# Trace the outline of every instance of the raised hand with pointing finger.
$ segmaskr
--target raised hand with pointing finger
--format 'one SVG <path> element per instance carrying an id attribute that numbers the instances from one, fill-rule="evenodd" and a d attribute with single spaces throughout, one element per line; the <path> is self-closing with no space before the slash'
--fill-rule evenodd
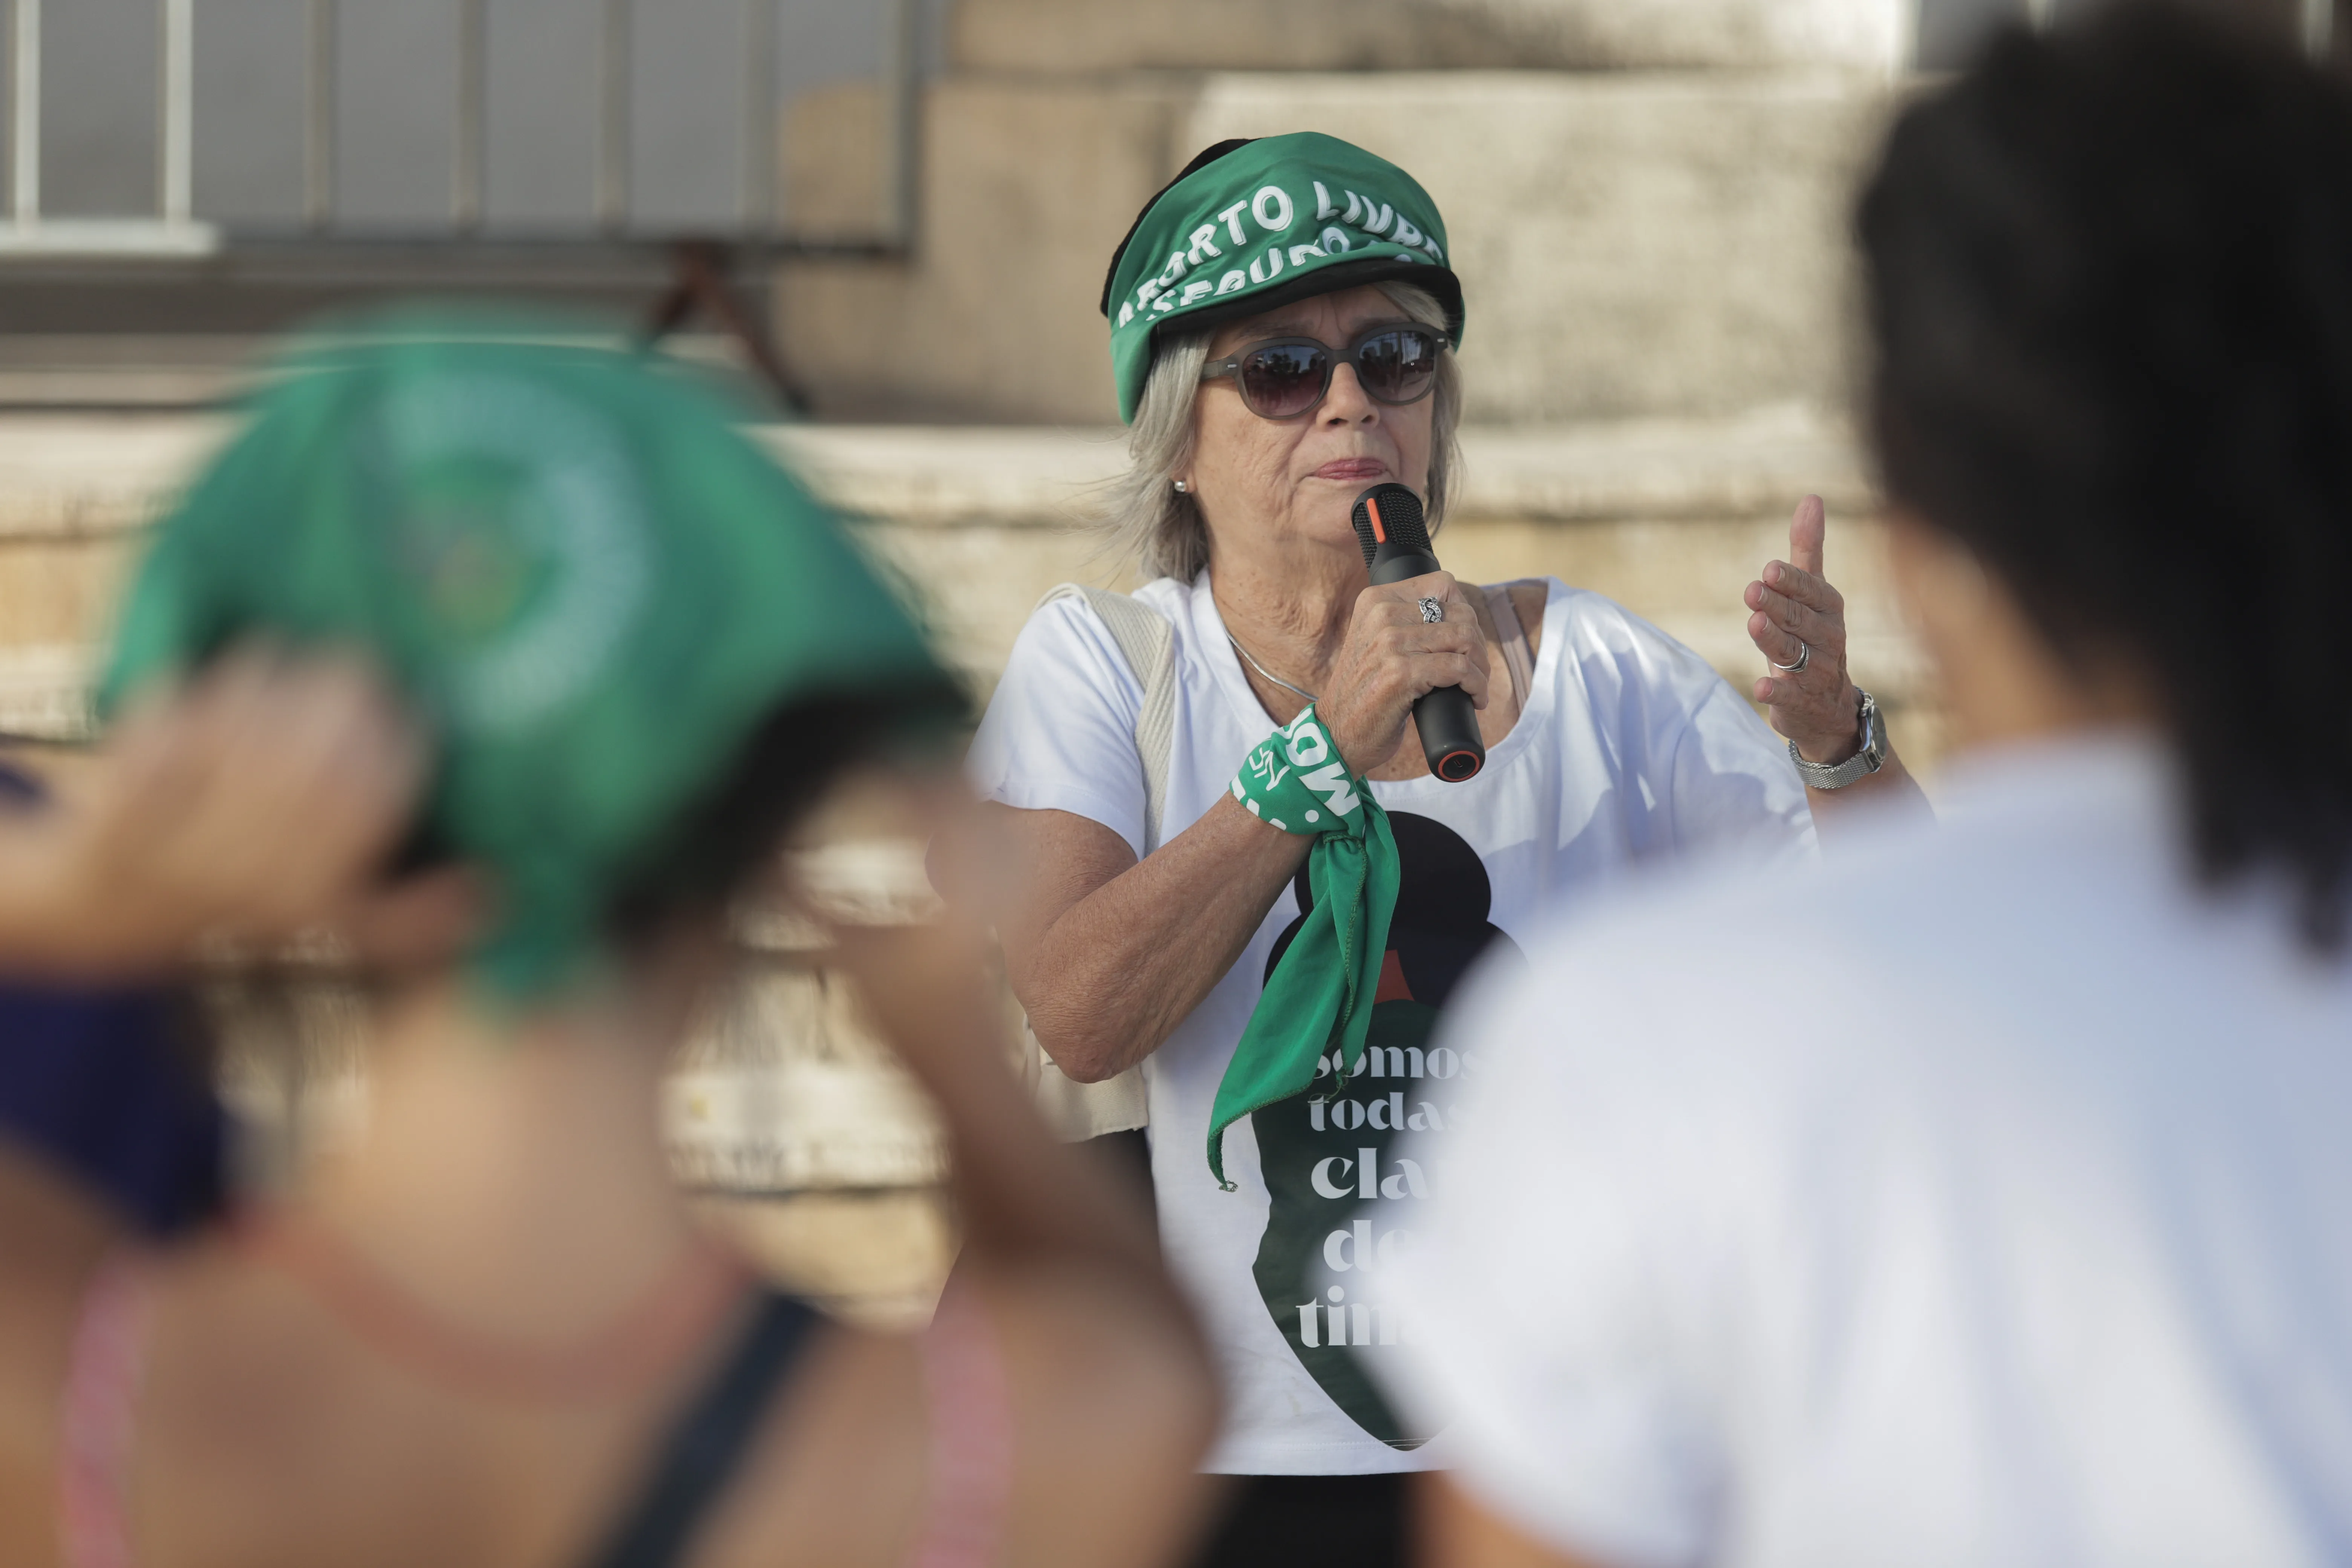
<path id="1" fill-rule="evenodd" d="M 1824 574 L 1826 508 L 1818 495 L 1801 499 L 1790 521 L 1789 559 L 1769 561 L 1744 593 L 1749 636 L 1771 668 L 1751 688 L 1754 700 L 1766 706 L 1772 728 L 1790 742 L 1792 761 L 1804 775 L 1818 826 L 1825 806 L 1833 811 L 1849 800 L 1906 798 L 1925 809 L 1926 798 L 1892 749 L 1874 700 L 1855 685 L 1849 672 L 1844 600 Z"/>

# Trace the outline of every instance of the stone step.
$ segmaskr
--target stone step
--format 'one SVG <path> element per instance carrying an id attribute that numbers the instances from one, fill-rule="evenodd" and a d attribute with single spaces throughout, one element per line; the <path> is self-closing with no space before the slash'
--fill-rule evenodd
<path id="1" fill-rule="evenodd" d="M 1465 485 L 1443 539 L 1443 556 L 1460 575 L 1483 582 L 1547 573 L 1619 599 L 1702 653 L 1742 688 L 1759 670 L 1738 595 L 1762 561 L 1785 552 L 1785 519 L 1797 496 L 1819 491 L 1832 508 L 1832 569 L 1850 598 L 1856 676 L 1931 732 L 1905 750 L 1922 764 L 1932 761 L 1934 706 L 1917 655 L 1885 594 L 1873 496 L 1850 436 L 1837 422 L 1787 404 L 1715 419 L 1592 421 L 1549 426 L 1472 426 L 1464 433 Z M 1102 558 L 1087 525 L 1094 496 L 1125 464 L 1123 436 L 1117 428 L 800 426 L 764 427 L 762 437 L 837 504 L 923 601 L 950 658 L 985 692 L 1035 600 L 1062 580 L 1128 585 L 1122 563 Z M 199 463 L 236 428 L 228 415 L 121 414 L 0 417 L 0 733 L 68 734 L 84 724 L 89 672 L 142 525 L 166 506 Z"/>
<path id="2" fill-rule="evenodd" d="M 780 268 L 774 310 L 784 354 L 835 416 L 1088 426 L 1114 416 L 1105 324 L 1097 309 L 1108 257 L 1143 202 L 1197 150 L 1223 137 L 1318 129 L 1360 142 L 1409 168 L 1442 207 L 1469 306 L 1464 359 L 1470 420 L 1482 425 L 1718 416 L 1785 401 L 1832 407 L 1845 396 L 1851 194 L 1895 99 L 1885 76 L 1818 71 L 1133 73 L 1088 78 L 972 73 L 943 79 L 926 97 L 921 243 L 911 261 L 806 260 Z M 847 229 L 875 208 L 867 159 L 845 154 L 877 123 L 871 91 L 849 87 L 802 100 L 787 140 L 794 211 L 832 214 Z"/>

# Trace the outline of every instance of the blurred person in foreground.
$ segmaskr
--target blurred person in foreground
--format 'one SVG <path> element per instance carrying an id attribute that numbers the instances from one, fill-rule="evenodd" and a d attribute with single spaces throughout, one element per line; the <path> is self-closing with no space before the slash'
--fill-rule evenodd
<path id="1" fill-rule="evenodd" d="M 1495 1058 L 1402 1288 L 1409 1405 L 1450 1415 L 1451 1478 L 1433 1491 L 1432 1560 L 1449 1568 L 1717 1563 L 2319 1563 L 2352 1556 L 2352 706 L 2344 678 L 2343 586 L 2352 580 L 2352 92 L 2295 56 L 2180 11 L 2129 5 L 2046 38 L 2007 35 L 1975 68 L 1904 113 L 1858 208 L 1875 353 L 1872 416 L 1891 509 L 1895 580 L 1938 668 L 1963 739 L 1939 835 L 1902 827 L 1803 874 L 1686 886 L 1547 937 L 1524 977 L 1490 976 L 1460 1022 Z M 1755 967 L 1797 937 L 1838 983 L 1807 1011 L 1759 1017 Z"/>
<path id="2" fill-rule="evenodd" d="M 254 424 L 163 529 L 124 616 L 114 689 L 196 669 L 239 636 L 352 648 L 373 661 L 430 731 L 432 769 L 397 865 L 470 870 L 492 889 L 491 913 L 462 949 L 376 968 L 369 1115 L 351 1147 L 226 1231 L 169 1250 L 138 1247 L 65 1193 L 0 1178 L 0 1562 L 87 1568 L 363 1564 L 1150 1563 L 1178 1541 L 1212 1413 L 1192 1331 L 1130 1218 L 1045 1138 L 1003 1062 L 976 939 L 957 926 L 836 931 L 839 961 L 946 1120 L 967 1246 L 933 1327 L 917 1340 L 823 1326 L 698 1228 L 669 1177 L 655 1120 L 664 1054 L 728 966 L 728 907 L 773 868 L 782 835 L 847 768 L 933 757 L 961 703 L 919 633 L 812 500 L 730 426 L 730 410 L 621 356 L 418 327 L 320 357 L 263 399 Z"/>
<path id="3" fill-rule="evenodd" d="M 1782 668 L 1755 686 L 1783 741 L 1704 659 L 1613 602 L 1552 578 L 1467 586 L 1443 571 L 1372 587 L 1350 510 L 1371 486 L 1402 485 L 1439 524 L 1457 478 L 1465 301 L 1436 205 L 1405 170 L 1339 138 L 1305 132 L 1211 146 L 1150 203 L 1114 257 L 1102 298 L 1132 458 L 1111 533 L 1152 580 L 1134 595 L 1051 599 L 1023 629 L 973 746 L 972 773 L 1020 859 L 1021 894 L 1000 920 L 1010 981 L 1060 1075 L 1089 1084 L 1126 1078 L 1149 1112 L 1149 1163 L 1168 1258 L 1194 1293 L 1219 1355 L 1231 1413 L 1210 1467 L 1248 1479 L 1201 1560 L 1216 1565 L 1397 1563 L 1403 1550 L 1403 1474 L 1439 1461 L 1365 1374 L 1395 1343 L 1326 1329 L 1320 1276 L 1328 1257 L 1355 1253 L 1337 1321 L 1376 1312 L 1393 1226 L 1350 1233 L 1356 1194 L 1389 1184 L 1417 1200 L 1423 1177 L 1378 1154 L 1410 1128 L 1442 1127 L 1485 1042 L 1427 1052 L 1431 1026 L 1470 962 L 1490 944 L 1506 952 L 1551 900 L 1588 898 L 1646 858 L 1707 852 L 1809 856 L 1816 823 L 1872 795 L 1922 801 L 1847 670 L 1843 601 L 1821 574 L 1823 520 L 1818 500 L 1799 508 L 1790 554 L 1748 588 L 1751 637 Z M 1465 783 L 1433 776 L 1412 704 L 1435 687 L 1471 695 L 1486 761 Z M 1167 653 L 1156 678 L 1128 655 L 1119 623 L 1154 628 Z M 1834 982 L 1800 939 L 1781 961 L 1822 986 Z"/>
<path id="4" fill-rule="evenodd" d="M 413 812 L 424 747 L 366 670 L 348 658 L 299 659 L 257 646 L 225 658 L 183 690 L 151 693 L 58 782 L 34 758 L 0 753 L 0 1163 L 38 1162 L 149 1235 L 166 1236 L 215 1216 L 226 1194 L 226 1122 L 209 1081 L 209 1057 L 177 985 L 200 938 L 270 942 L 323 920 L 372 948 L 432 939 L 467 917 L 471 900 L 448 878 L 424 878 L 385 891 L 370 886 Z"/>

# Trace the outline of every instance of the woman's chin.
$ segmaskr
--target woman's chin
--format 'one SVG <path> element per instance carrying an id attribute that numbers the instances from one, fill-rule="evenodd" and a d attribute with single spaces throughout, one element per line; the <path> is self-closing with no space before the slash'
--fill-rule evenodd
<path id="1" fill-rule="evenodd" d="M 1308 519 L 1303 521 L 1299 532 L 1318 545 L 1344 554 L 1351 561 L 1361 561 L 1361 548 L 1350 515 L 1357 490 L 1350 490 L 1342 504 L 1327 509 L 1318 507 Z"/>

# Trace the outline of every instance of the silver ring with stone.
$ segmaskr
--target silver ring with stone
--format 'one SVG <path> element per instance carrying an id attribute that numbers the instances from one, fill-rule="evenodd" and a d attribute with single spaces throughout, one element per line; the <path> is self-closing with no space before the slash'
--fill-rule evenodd
<path id="1" fill-rule="evenodd" d="M 1801 641 L 1799 658 L 1793 663 L 1786 664 L 1772 662 L 1770 668 L 1787 674 L 1794 675 L 1803 672 L 1810 664 L 1811 646 Z"/>
<path id="2" fill-rule="evenodd" d="M 1423 621 L 1427 624 L 1442 623 L 1444 619 L 1444 605 L 1438 598 L 1424 596 L 1418 599 L 1418 608 Z"/>

